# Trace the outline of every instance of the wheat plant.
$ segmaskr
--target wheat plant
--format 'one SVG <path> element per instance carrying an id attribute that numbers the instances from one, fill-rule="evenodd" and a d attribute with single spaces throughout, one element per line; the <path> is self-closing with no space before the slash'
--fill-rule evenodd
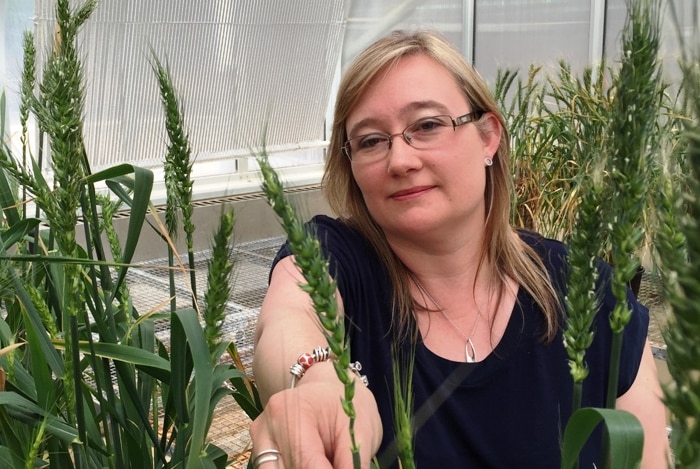
<path id="1" fill-rule="evenodd" d="M 667 362 L 672 381 L 664 390 L 665 402 L 671 414 L 671 443 L 674 460 L 673 468 L 700 467 L 700 363 L 700 343 L 697 339 L 700 335 L 700 250 L 700 158 L 700 30 L 696 26 L 692 43 L 682 42 L 683 57 L 681 62 L 684 96 L 689 119 L 683 122 L 683 146 L 676 147 L 667 162 L 668 182 L 659 193 L 659 215 L 662 221 L 658 234 L 658 239 L 663 268 L 664 287 L 671 309 L 664 335 L 667 348 Z M 671 177 L 681 171 L 683 184 L 673 184 L 678 179 Z"/>
<path id="2" fill-rule="evenodd" d="M 257 392 L 241 366 L 225 363 L 222 355 L 235 353 L 235 347 L 221 332 L 223 310 L 230 294 L 233 215 L 229 210 L 222 213 L 208 266 L 206 305 L 167 311 L 139 311 L 127 279 L 141 234 L 150 211 L 158 219 L 150 198 L 153 185 L 152 171 L 125 163 L 93 173 L 83 140 L 83 81 L 78 32 L 97 4 L 92 0 L 77 6 L 58 0 L 56 4 L 57 38 L 43 67 L 42 80 L 36 80 L 37 56 L 30 35 L 26 36 L 21 108 L 23 126 L 21 155 L 17 158 L 5 140 L 4 118 L 0 119 L 0 201 L 3 217 L 0 233 L 0 439 L 0 467 L 128 468 L 226 467 L 229 456 L 207 438 L 218 402 L 234 397 L 253 419 L 262 409 Z M 48 142 L 35 157 L 27 135 L 30 123 L 35 121 Z M 114 226 L 115 213 L 126 206 L 129 213 L 127 234 L 121 240 Z M 167 342 L 156 334 L 156 321 L 166 321 L 171 328 Z M 54 181 L 45 180 L 41 158 L 49 155 Z M 179 198 L 177 208 L 191 213 L 192 200 Z M 37 207 L 34 217 L 22 208 L 31 203 Z M 108 194 L 96 190 L 97 183 L 106 185 Z M 85 239 L 78 243 L 78 229 Z"/>

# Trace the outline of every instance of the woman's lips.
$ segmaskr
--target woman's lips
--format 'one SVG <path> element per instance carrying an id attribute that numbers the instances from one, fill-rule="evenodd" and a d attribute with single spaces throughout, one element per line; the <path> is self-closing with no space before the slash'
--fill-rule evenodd
<path id="1" fill-rule="evenodd" d="M 418 186 L 398 191 L 391 194 L 389 198 L 396 200 L 406 200 L 418 197 L 432 189 L 435 186 Z"/>

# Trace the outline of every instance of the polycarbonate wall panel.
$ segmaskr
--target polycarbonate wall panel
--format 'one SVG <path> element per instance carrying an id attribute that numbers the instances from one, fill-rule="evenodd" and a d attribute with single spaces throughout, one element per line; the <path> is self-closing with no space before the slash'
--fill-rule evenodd
<path id="1" fill-rule="evenodd" d="M 270 147 L 322 145 L 325 140 L 324 123 L 331 86 L 341 51 L 345 12 L 343 0 L 299 0 L 292 2 L 273 0 L 150 0 L 102 0 L 80 34 L 86 81 L 85 133 L 89 156 L 95 169 L 126 161 L 145 166 L 161 166 L 165 152 L 164 116 L 152 62 L 156 56 L 170 71 L 180 99 L 193 150 L 199 161 L 242 155 L 265 142 Z M 39 0 L 37 8 L 38 26 L 43 44 L 48 44 L 54 27 L 53 0 Z"/>
<path id="2" fill-rule="evenodd" d="M 267 125 L 267 145 L 277 149 L 312 148 L 308 151 L 282 152 L 274 160 L 275 165 L 308 164 L 320 168 L 326 136 L 329 96 L 333 98 L 338 79 L 337 72 L 370 42 L 394 29 L 433 28 L 444 33 L 492 84 L 498 68 L 527 68 L 531 63 L 553 67 L 563 58 L 577 71 L 585 65 L 597 63 L 604 52 L 611 64 L 619 57 L 619 33 L 626 17 L 625 0 L 459 0 L 439 1 L 397 0 L 102 0 L 81 34 L 87 84 L 86 129 L 90 155 L 96 168 L 123 161 L 160 167 L 165 149 L 163 117 L 155 78 L 150 66 L 151 49 L 168 65 L 181 98 L 197 162 L 207 161 L 212 173 L 223 174 L 255 166 L 244 157 L 249 147 L 260 145 Z M 41 51 L 48 49 L 54 30 L 54 0 L 9 0 L 0 0 L 0 24 L 4 29 L 0 46 L 0 82 L 9 90 L 9 119 L 16 135 L 17 114 L 15 107 L 21 57 L 19 24 L 31 26 L 34 14 Z M 689 40 L 698 14 L 698 0 L 671 0 L 680 21 L 680 30 L 672 23 L 668 6 L 664 12 L 664 71 L 668 80 L 677 80 L 678 36 Z"/>
<path id="3" fill-rule="evenodd" d="M 607 0 L 607 11 L 605 29 L 605 40 L 604 51 L 606 59 L 614 61 L 619 57 L 620 49 L 621 32 L 624 26 L 627 12 L 626 7 L 626 0 Z"/>
<path id="4" fill-rule="evenodd" d="M 677 83 L 681 80 L 681 74 L 678 62 L 681 56 L 681 50 L 691 51 L 692 41 L 696 41 L 695 48 L 700 48 L 699 37 L 693 37 L 693 32 L 700 25 L 700 5 L 698 0 L 667 0 L 661 12 L 663 18 L 661 23 L 663 34 L 661 44 L 661 54 L 663 61 L 663 71 L 665 79 L 670 82 Z M 626 15 L 626 0 L 607 0 L 609 14 L 606 23 L 606 54 L 610 57 L 618 58 L 620 47 L 620 32 L 624 26 Z"/>
<path id="5" fill-rule="evenodd" d="M 24 31 L 33 31 L 34 0 L 0 0 L 0 94 L 5 90 L 6 96 L 7 129 L 11 133 L 19 131 L 19 92 L 23 57 L 22 50 L 23 37 Z"/>
<path id="6" fill-rule="evenodd" d="M 578 0 L 530 0 L 510 1 L 476 0 L 475 5 L 476 24 L 474 61 L 477 68 L 488 81 L 494 80 L 498 69 L 518 69 L 525 74 L 530 64 L 541 65 L 548 67 L 555 66 L 560 59 L 565 59 L 574 70 L 581 69 L 588 61 L 591 2 Z"/>
<path id="7" fill-rule="evenodd" d="M 348 19 L 343 60 L 346 64 L 373 41 L 393 30 L 400 29 L 411 30 L 428 28 L 439 30 L 460 48 L 465 34 L 470 34 L 470 29 L 464 25 L 465 2 L 461 0 L 443 1 L 431 1 L 407 0 L 397 1 L 355 0 L 351 3 Z"/>

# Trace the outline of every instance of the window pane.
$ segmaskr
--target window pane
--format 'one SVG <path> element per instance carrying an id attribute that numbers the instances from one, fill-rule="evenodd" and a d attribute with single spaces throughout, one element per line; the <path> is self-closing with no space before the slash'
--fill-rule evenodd
<path id="1" fill-rule="evenodd" d="M 590 2 L 583 2 L 579 0 L 522 0 L 517 2 L 508 0 L 476 0 L 475 14 L 476 18 L 475 53 L 475 65 L 488 81 L 494 79 L 499 68 L 518 68 L 524 73 L 530 64 L 554 65 L 564 57 L 575 71 L 587 63 L 589 50 Z"/>
<path id="2" fill-rule="evenodd" d="M 440 31 L 451 41 L 461 49 L 465 32 L 463 21 L 464 8 L 463 1 L 454 1 L 429 2 L 414 0 L 400 1 L 357 0 L 352 2 L 348 18 L 343 57 L 345 65 L 373 41 L 395 29 L 413 30 L 421 28 L 427 28 Z"/>
<path id="3" fill-rule="evenodd" d="M 174 86 L 181 98 L 185 122 L 198 163 L 248 155 L 250 149 L 266 143 L 269 150 L 302 149 L 315 145 L 318 149 L 318 163 L 322 160 L 322 146 L 325 142 L 324 123 L 332 81 L 336 71 L 342 40 L 344 8 L 341 0 L 303 0 L 292 2 L 273 0 L 202 0 L 194 2 L 187 0 L 103 0 L 80 32 L 80 41 L 86 77 L 85 134 L 88 153 L 94 170 L 120 162 L 135 162 L 143 166 L 159 167 L 165 155 L 164 117 L 157 84 L 152 68 L 153 52 L 171 71 Z M 38 30 L 46 42 L 50 42 L 54 23 L 53 0 L 38 0 Z"/>
<path id="4" fill-rule="evenodd" d="M 33 25 L 32 20 L 34 13 L 34 0 L 0 0 L 0 92 L 5 91 L 7 100 L 8 130 L 11 135 L 19 131 L 20 126 L 19 119 L 19 90 L 21 82 L 23 55 L 22 45 L 23 41 L 23 35 L 25 31 L 32 31 Z"/>

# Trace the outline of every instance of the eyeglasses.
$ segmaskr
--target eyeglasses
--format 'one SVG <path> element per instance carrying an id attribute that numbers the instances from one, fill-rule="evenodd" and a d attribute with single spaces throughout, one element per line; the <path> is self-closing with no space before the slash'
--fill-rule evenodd
<path id="1" fill-rule="evenodd" d="M 479 110 L 454 118 L 447 115 L 441 115 L 423 118 L 407 126 L 402 132 L 391 135 L 380 132 L 357 136 L 347 140 L 343 146 L 343 152 L 351 161 L 367 163 L 379 160 L 386 156 L 391 148 L 394 137 L 401 136 L 408 145 L 421 150 L 427 150 L 439 147 L 443 138 L 450 131 L 454 131 L 457 127 L 479 120 L 485 112 Z"/>

